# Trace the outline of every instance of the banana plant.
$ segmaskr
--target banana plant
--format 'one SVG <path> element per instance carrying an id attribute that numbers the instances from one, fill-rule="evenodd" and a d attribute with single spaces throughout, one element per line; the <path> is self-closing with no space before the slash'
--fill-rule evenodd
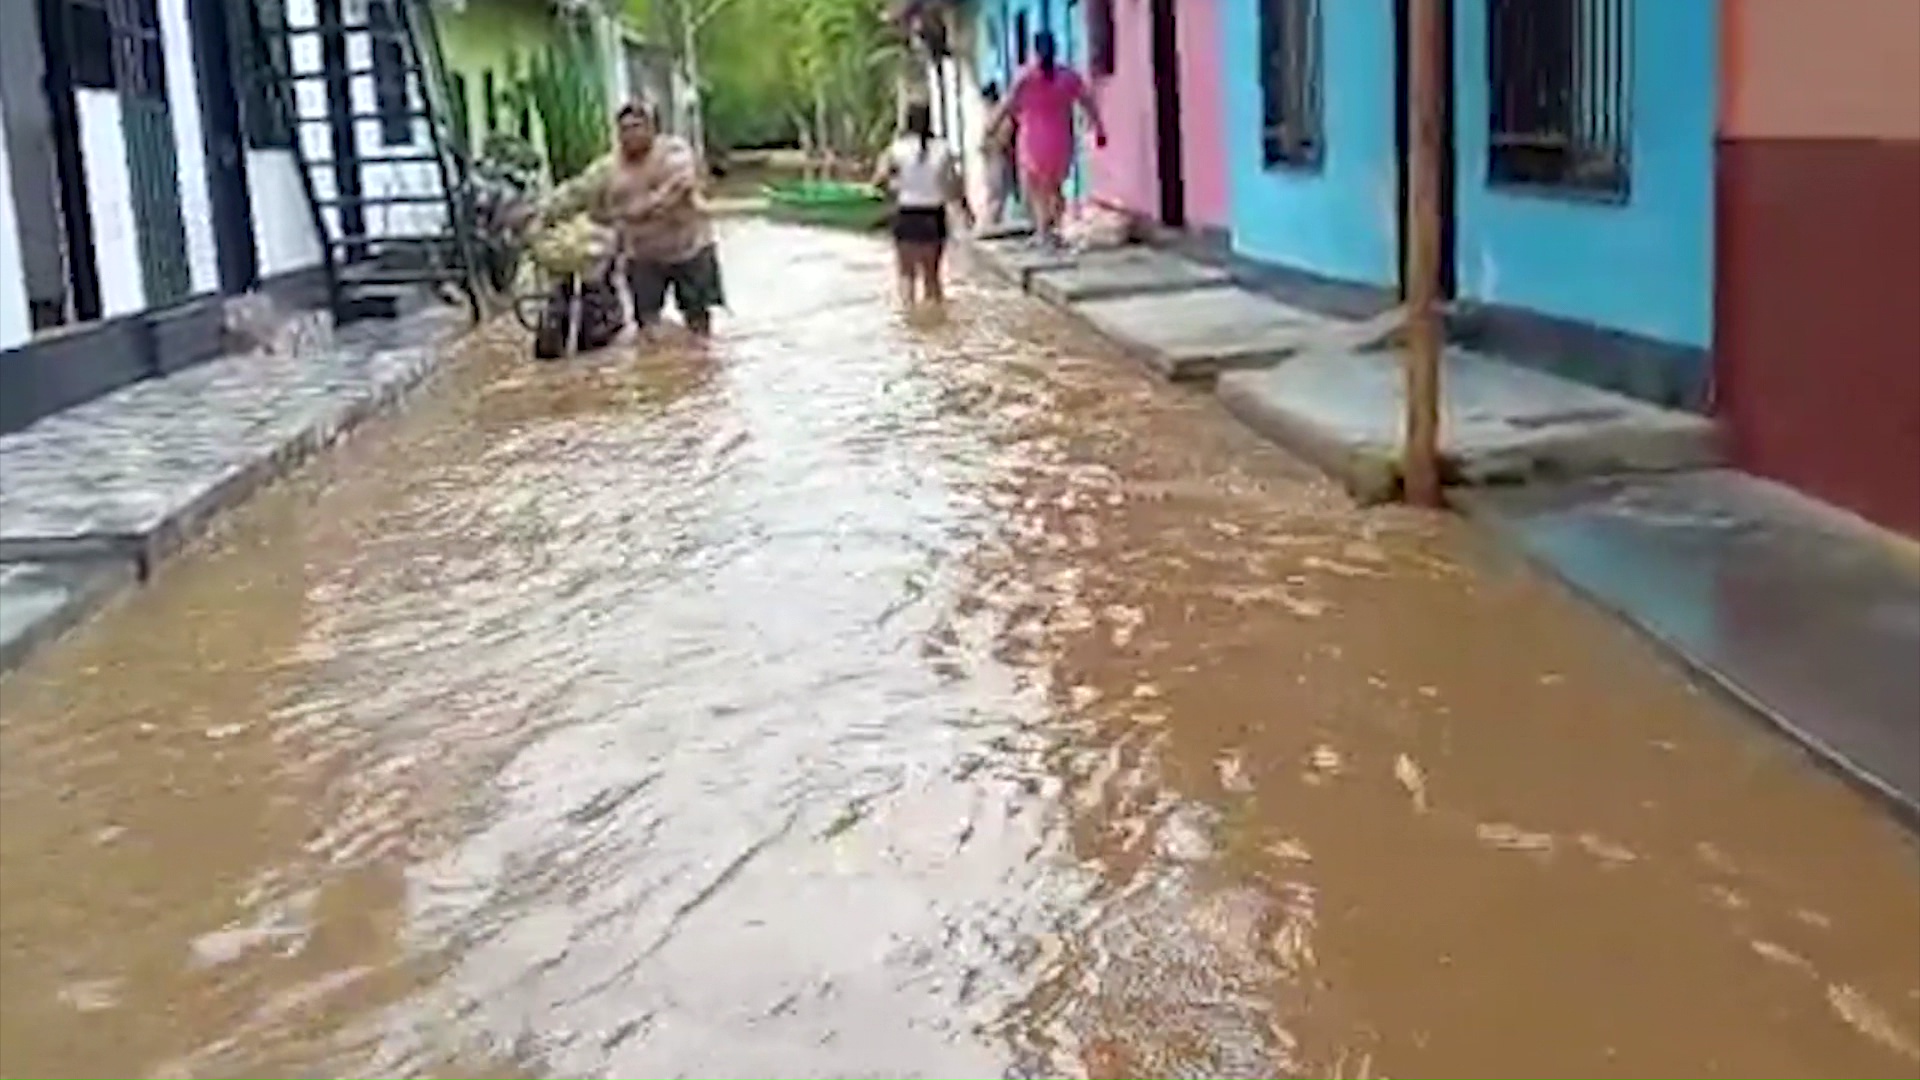
<path id="1" fill-rule="evenodd" d="M 585 33 L 569 32 L 534 59 L 524 84 L 540 123 L 551 180 L 557 185 L 577 176 L 610 148 L 610 116 L 599 52 Z"/>

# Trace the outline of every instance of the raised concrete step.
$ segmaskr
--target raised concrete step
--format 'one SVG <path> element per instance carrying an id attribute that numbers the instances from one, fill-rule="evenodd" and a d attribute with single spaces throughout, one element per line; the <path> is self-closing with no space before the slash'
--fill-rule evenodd
<path id="1" fill-rule="evenodd" d="M 1210 266 L 1150 247 L 1132 246 L 1084 253 L 1073 265 L 1031 272 L 1026 285 L 1036 295 L 1059 305 L 1126 295 L 1167 292 L 1229 283 L 1230 275 L 1222 268 Z"/>
<path id="2" fill-rule="evenodd" d="M 0 565 L 0 672 L 11 670 L 31 652 L 84 620 L 115 594 L 134 580 L 134 564 L 124 559 L 107 558 L 68 561 L 60 563 L 23 562 Z"/>
<path id="3" fill-rule="evenodd" d="M 437 346 L 465 321 L 457 314 L 439 308 L 399 322 L 362 324 L 339 332 L 333 349 L 300 355 L 253 353 L 229 355 L 163 378 L 145 380 L 0 437 L 0 642 L 0 672 L 77 621 L 120 584 L 144 577 L 156 563 L 198 535 L 217 513 L 232 506 L 416 384 L 438 364 L 444 352 Z"/>
<path id="4" fill-rule="evenodd" d="M 1016 235 L 991 239 L 976 238 L 969 247 L 973 257 L 982 267 L 1024 289 L 1031 274 L 1043 270 L 1060 269 L 1074 265 L 1079 257 L 1071 251 L 1042 249 L 1033 245 L 1025 236 Z"/>
<path id="5" fill-rule="evenodd" d="M 1709 418 L 1663 408 L 1453 347 L 1446 352 L 1443 373 L 1442 451 L 1450 484 L 1484 485 L 1624 472 L 1668 471 L 1716 466 L 1722 459 L 1716 431 Z M 1216 391 L 1229 410 L 1255 430 L 1327 470 L 1364 501 L 1383 501 L 1397 493 L 1405 410 L 1402 352 L 1330 350 L 1302 354 L 1271 370 L 1223 374 Z"/>
<path id="6" fill-rule="evenodd" d="M 1067 306 L 1103 333 L 1130 350 L 1162 375 L 1175 380 L 1207 379 L 1224 370 L 1267 366 L 1300 352 L 1340 338 L 1343 329 L 1354 324 L 1294 308 L 1273 299 L 1230 285 L 1214 285 L 1172 292 L 1159 292 L 1082 301 Z"/>
<path id="7" fill-rule="evenodd" d="M 1728 470 L 1617 477 L 1518 488 L 1458 492 L 1461 508 L 1591 599 L 1665 645 L 1702 676 L 1920 823 L 1920 561 L 1911 545 L 1770 483 Z"/>

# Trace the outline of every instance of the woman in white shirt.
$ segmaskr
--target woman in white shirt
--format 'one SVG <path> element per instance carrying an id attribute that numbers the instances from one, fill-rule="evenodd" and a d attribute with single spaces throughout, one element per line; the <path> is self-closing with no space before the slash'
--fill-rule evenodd
<path id="1" fill-rule="evenodd" d="M 936 306 L 944 301 L 943 268 L 945 249 L 949 237 L 948 208 L 952 205 L 966 219 L 971 219 L 954 155 L 943 141 L 933 137 L 931 106 L 920 101 L 907 106 L 903 135 L 880 157 L 873 183 L 890 191 L 894 204 L 892 225 L 901 303 L 910 307 L 918 294 Z"/>

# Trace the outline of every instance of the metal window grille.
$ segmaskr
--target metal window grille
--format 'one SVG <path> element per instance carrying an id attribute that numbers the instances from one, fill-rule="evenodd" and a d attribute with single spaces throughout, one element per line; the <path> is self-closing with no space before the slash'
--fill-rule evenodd
<path id="1" fill-rule="evenodd" d="M 1490 110 L 1489 178 L 1495 183 L 1534 185 L 1619 198 L 1628 195 L 1631 170 L 1631 0 L 1490 0 L 1488 31 Z"/>
<path id="2" fill-rule="evenodd" d="M 292 67 L 284 0 L 227 0 L 225 8 L 229 16 L 229 35 L 243 68 L 238 85 L 247 145 L 254 149 L 290 149 L 293 144 L 293 129 L 278 95 L 277 82 L 290 74 Z"/>
<path id="3" fill-rule="evenodd" d="M 1263 157 L 1268 166 L 1318 167 L 1324 154 L 1324 117 L 1322 23 L 1320 0 L 1261 0 L 1261 73 L 1263 96 Z"/>

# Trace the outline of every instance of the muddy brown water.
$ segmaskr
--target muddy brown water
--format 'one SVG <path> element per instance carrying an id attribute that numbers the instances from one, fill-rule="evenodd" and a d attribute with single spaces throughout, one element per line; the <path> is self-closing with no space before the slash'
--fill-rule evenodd
<path id="1" fill-rule="evenodd" d="M 83 1076 L 1347 1076 L 1484 1075 L 1913 1076 L 1920 1067 L 1920 866 L 1909 838 L 1799 755 L 1688 685 L 1642 645 L 1442 520 L 1355 510 L 1303 468 L 1234 427 L 1206 398 L 1156 384 L 1059 317 L 983 281 L 964 282 L 946 324 L 907 323 L 889 309 L 886 253 L 868 240 L 740 222 L 725 239 L 736 312 L 712 348 L 620 349 L 570 366 L 531 366 L 508 330 L 487 332 L 435 390 L 233 516 L 217 538 L 0 686 L 0 1074 Z"/>

